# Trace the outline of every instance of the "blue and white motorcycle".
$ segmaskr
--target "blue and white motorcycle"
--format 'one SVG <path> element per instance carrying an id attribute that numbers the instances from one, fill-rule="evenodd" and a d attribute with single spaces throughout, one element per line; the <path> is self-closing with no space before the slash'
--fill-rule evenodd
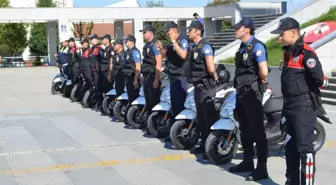
<path id="1" fill-rule="evenodd" d="M 144 124 L 146 120 L 146 111 L 145 113 L 146 104 L 143 86 L 140 88 L 139 97 L 132 102 L 127 112 L 127 120 L 130 125 L 135 128 L 140 129 L 144 127 Z"/>
<path id="2" fill-rule="evenodd" d="M 113 115 L 118 121 L 123 122 L 125 121 L 125 117 L 127 114 L 128 102 L 129 104 L 128 99 L 127 88 L 125 87 L 124 89 L 124 93 L 120 95 L 120 96 L 116 98 L 116 101 L 113 107 Z"/>
<path id="3" fill-rule="evenodd" d="M 193 147 L 197 144 L 200 137 L 200 133 L 196 128 L 197 124 L 196 119 L 196 107 L 194 99 L 194 88 L 187 96 L 184 105 L 185 109 L 175 117 L 175 121 L 171 128 L 170 133 L 170 137 L 176 149 L 181 149 L 185 150 L 189 149 Z M 233 90 L 232 83 L 226 83 L 219 85 L 216 89 L 215 102 L 216 110 L 218 110 L 222 104 L 227 93 Z"/>
<path id="4" fill-rule="evenodd" d="M 67 64 L 64 64 L 59 67 L 60 69 L 60 73 L 55 76 L 52 81 L 51 90 L 52 94 L 66 93 L 68 92 L 68 88 L 66 87 L 70 87 L 72 84 L 71 80 L 69 76 L 65 74 L 65 70 L 64 72 L 63 67 L 67 66 L 69 64 L 65 63 Z"/>
<path id="5" fill-rule="evenodd" d="M 234 115 L 234 110 L 236 106 L 236 91 L 234 91 L 229 93 L 229 95 L 225 100 L 221 108 L 220 113 L 221 118 L 211 126 L 212 131 L 208 137 L 205 144 L 205 149 L 208 159 L 217 164 L 222 164 L 228 162 L 235 156 L 238 146 L 241 142 L 239 124 L 236 120 L 240 118 L 236 115 Z M 267 142 L 268 140 L 268 145 L 274 145 L 279 144 L 282 140 L 284 138 L 279 125 L 280 121 L 284 122 L 284 118 L 281 117 L 281 115 L 283 104 L 283 97 L 276 97 L 272 96 L 272 89 L 267 89 L 263 96 L 263 108 L 264 120 Z M 316 152 L 321 149 L 325 141 L 326 134 L 323 125 L 318 121 L 315 127 L 316 141 L 315 139 L 314 146 Z M 324 110 L 322 106 L 317 110 L 317 116 L 324 121 L 331 124 L 331 123 Z M 284 140 L 284 145 L 288 140 Z"/>
<path id="6" fill-rule="evenodd" d="M 161 94 L 160 99 L 160 103 L 153 107 L 152 112 L 149 117 L 147 121 L 147 127 L 152 136 L 159 138 L 163 138 L 168 136 L 170 131 L 170 129 L 173 123 L 174 119 L 172 116 L 170 94 L 170 85 L 169 85 L 164 88 L 164 89 Z M 191 85 L 190 84 L 187 93 L 189 94 L 195 88 Z"/>
<path id="7" fill-rule="evenodd" d="M 108 92 L 105 94 L 102 104 L 102 110 L 105 115 L 112 116 L 113 114 L 113 110 L 114 106 L 117 101 L 116 92 L 117 91 L 113 88 L 114 89 L 112 89 Z M 114 87 L 115 87 L 115 82 L 113 86 Z"/>

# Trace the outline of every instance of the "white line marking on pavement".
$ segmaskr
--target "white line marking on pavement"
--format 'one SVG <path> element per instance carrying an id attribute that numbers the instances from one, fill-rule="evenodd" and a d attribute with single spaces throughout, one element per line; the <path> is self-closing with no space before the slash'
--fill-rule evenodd
<path id="1" fill-rule="evenodd" d="M 0 156 L 10 156 L 27 155 L 43 153 L 63 152 L 72 151 L 76 151 L 91 150 L 101 148 L 116 148 L 126 146 L 133 146 L 138 145 L 136 146 L 143 145 L 151 145 L 162 144 L 162 142 L 160 141 L 143 141 L 141 142 L 132 142 L 126 143 L 110 144 L 100 145 L 82 146 L 70 147 L 60 148 L 46 149 L 38 150 L 26 151 L 20 152 L 16 152 L 0 153 Z"/>

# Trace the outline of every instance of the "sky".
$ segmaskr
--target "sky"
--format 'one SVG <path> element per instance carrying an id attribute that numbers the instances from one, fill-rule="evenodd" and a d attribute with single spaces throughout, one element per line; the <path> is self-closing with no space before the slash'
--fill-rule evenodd
<path id="1" fill-rule="evenodd" d="M 198 7 L 205 6 L 209 0 L 164 0 L 164 6 L 169 7 Z M 75 6 L 78 7 L 102 7 L 121 1 L 119 0 L 73 0 Z M 241 0 L 241 2 L 274 2 L 287 1 L 287 8 L 288 12 L 290 12 L 298 8 L 303 6 L 306 3 L 310 1 L 311 0 Z M 146 6 L 146 4 L 147 0 L 138 0 L 141 6 Z M 157 1 L 159 0 L 155 0 L 153 1 Z"/>

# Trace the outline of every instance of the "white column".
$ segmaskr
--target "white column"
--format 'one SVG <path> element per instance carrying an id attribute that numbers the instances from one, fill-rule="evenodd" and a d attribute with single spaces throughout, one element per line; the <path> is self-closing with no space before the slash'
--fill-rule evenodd
<path id="1" fill-rule="evenodd" d="M 143 36 L 142 32 L 140 32 L 138 31 L 143 29 L 143 20 L 141 19 L 134 19 L 133 22 L 133 34 L 136 39 L 136 46 L 141 52 L 144 45 Z"/>
<path id="2" fill-rule="evenodd" d="M 59 19 L 58 23 L 59 29 L 59 41 L 61 42 L 70 38 L 71 34 L 71 25 L 67 19 Z"/>
<path id="3" fill-rule="evenodd" d="M 57 22 L 48 22 L 47 25 L 47 31 L 48 49 L 48 53 L 49 65 L 55 65 L 56 63 L 56 57 L 54 55 L 57 51 L 57 45 L 58 47 L 57 40 L 57 28 L 56 26 Z"/>
<path id="4" fill-rule="evenodd" d="M 115 21 L 114 24 L 114 37 L 119 39 L 123 39 L 124 37 L 123 21 Z"/>

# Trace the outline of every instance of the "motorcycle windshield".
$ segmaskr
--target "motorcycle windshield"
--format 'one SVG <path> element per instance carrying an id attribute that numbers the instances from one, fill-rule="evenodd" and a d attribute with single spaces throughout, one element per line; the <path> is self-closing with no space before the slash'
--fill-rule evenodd
<path id="1" fill-rule="evenodd" d="M 226 118 L 232 117 L 233 116 L 233 112 L 236 106 L 236 93 L 237 95 L 236 91 L 231 91 L 233 92 L 228 92 L 230 93 L 228 97 L 225 100 L 221 108 L 220 113 L 221 117 Z"/>

